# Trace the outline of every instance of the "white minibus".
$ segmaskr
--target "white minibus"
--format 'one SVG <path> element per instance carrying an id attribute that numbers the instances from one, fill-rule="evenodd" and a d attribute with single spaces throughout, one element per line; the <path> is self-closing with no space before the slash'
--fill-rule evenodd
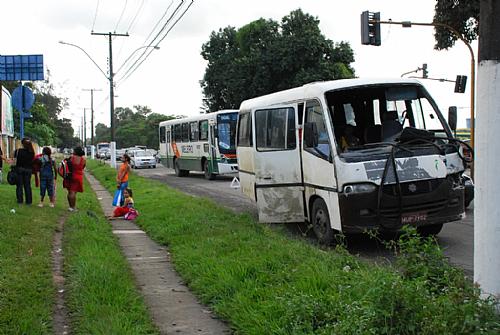
<path id="1" fill-rule="evenodd" d="M 240 106 L 237 139 L 237 152 L 241 189 L 247 196 L 256 201 L 260 222 L 298 222 L 309 221 L 320 242 L 330 243 L 336 232 L 357 233 L 370 229 L 398 231 L 404 223 L 412 225 L 425 234 L 438 234 L 444 223 L 464 218 L 464 164 L 459 145 L 452 137 L 451 130 L 431 96 L 417 80 L 409 79 L 381 80 L 347 79 L 324 82 L 318 82 L 244 101 Z"/>

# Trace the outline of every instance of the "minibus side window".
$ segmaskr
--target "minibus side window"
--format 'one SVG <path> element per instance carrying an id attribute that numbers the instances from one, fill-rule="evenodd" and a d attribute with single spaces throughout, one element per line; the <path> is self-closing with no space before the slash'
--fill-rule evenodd
<path id="1" fill-rule="evenodd" d="M 174 127 L 174 134 L 175 142 L 182 142 L 182 137 L 181 124 L 176 124 Z"/>
<path id="2" fill-rule="evenodd" d="M 188 123 L 183 123 L 182 126 L 182 141 L 185 142 L 189 142 L 189 127 Z"/>
<path id="3" fill-rule="evenodd" d="M 172 132 L 168 131 L 166 133 L 166 142 L 169 143 L 170 143 L 170 133 Z"/>
<path id="4" fill-rule="evenodd" d="M 252 121 L 251 114 L 249 113 L 243 113 L 245 114 L 240 114 L 239 118 L 238 135 L 238 146 L 245 147 L 250 147 L 253 145 L 252 134 Z"/>
<path id="5" fill-rule="evenodd" d="M 256 134 L 256 143 L 257 151 L 271 151 L 292 150 L 296 148 L 295 123 L 295 110 L 292 108 L 275 108 L 277 109 L 258 110 L 255 112 Z"/>
<path id="6" fill-rule="evenodd" d="M 318 142 L 316 146 L 312 148 L 304 148 L 309 152 L 319 157 L 327 160 L 331 160 L 331 148 L 330 144 L 329 137 L 324 116 L 323 111 L 319 102 L 315 100 L 311 100 L 306 103 L 306 110 L 305 123 L 312 123 L 316 124 L 316 128 L 318 135 Z M 304 132 L 305 132 L 309 129 L 305 128 Z M 306 136 L 306 133 L 303 135 Z"/>
<path id="7" fill-rule="evenodd" d="M 159 131 L 160 143 L 165 143 L 166 141 L 166 132 L 165 132 L 166 130 L 165 126 L 161 126 Z"/>

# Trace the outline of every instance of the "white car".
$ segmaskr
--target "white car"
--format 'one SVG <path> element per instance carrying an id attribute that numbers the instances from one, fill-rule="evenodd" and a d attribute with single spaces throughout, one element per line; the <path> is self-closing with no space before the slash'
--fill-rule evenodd
<path id="1" fill-rule="evenodd" d="M 149 167 L 156 168 L 157 163 L 155 157 L 150 153 L 145 150 L 135 150 L 133 151 L 129 151 L 128 153 L 131 159 L 131 167 L 134 168 L 140 168 L 144 167 L 151 168 Z"/>

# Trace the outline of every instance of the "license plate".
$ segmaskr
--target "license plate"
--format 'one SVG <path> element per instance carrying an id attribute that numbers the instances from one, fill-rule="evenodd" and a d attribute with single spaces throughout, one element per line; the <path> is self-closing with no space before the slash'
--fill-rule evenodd
<path id="1" fill-rule="evenodd" d="M 411 224 L 419 222 L 426 221 L 427 219 L 427 213 L 425 212 L 418 212 L 414 213 L 403 213 L 401 219 L 403 224 Z"/>

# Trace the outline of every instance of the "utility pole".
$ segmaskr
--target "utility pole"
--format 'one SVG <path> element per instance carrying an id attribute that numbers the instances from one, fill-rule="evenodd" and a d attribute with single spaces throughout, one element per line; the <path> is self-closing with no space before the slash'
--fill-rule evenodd
<path id="1" fill-rule="evenodd" d="M 96 89 L 92 88 L 90 89 L 83 89 L 83 91 L 90 91 L 91 93 L 91 145 L 95 145 L 94 140 L 94 116 L 93 99 L 93 95 L 94 91 L 103 91 L 100 89 Z"/>
<path id="2" fill-rule="evenodd" d="M 496 144 L 498 140 L 497 131 L 500 127 L 500 119 L 499 115 L 500 105 L 498 98 L 500 94 L 500 34 L 497 19 L 500 14 L 500 3 L 496 0 L 480 0 L 480 11 L 478 73 L 478 93 L 477 132 L 482 135 L 477 137 L 476 148 L 476 195 L 474 213 L 474 281 L 479 284 L 484 296 L 493 295 L 500 299 L 500 245 L 498 241 L 500 237 L 500 195 L 498 191 L 500 187 L 500 176 L 497 171 L 500 164 L 500 153 Z"/>
<path id="3" fill-rule="evenodd" d="M 114 105 L 114 84 L 113 80 L 114 78 L 113 67 L 112 44 L 112 37 L 119 36 L 124 36 L 129 37 L 128 33 L 126 34 L 121 34 L 109 32 L 107 33 L 99 33 L 91 32 L 92 35 L 97 35 L 108 36 L 109 42 L 109 77 L 108 77 L 110 85 L 110 118 L 111 142 L 115 142 L 115 128 Z"/>
<path id="4" fill-rule="evenodd" d="M 83 108 L 84 111 L 83 116 L 83 133 L 84 139 L 83 144 L 86 149 L 86 138 L 87 140 L 86 131 L 87 126 L 86 121 L 86 108 Z M 86 150 L 85 148 L 84 150 Z"/>

